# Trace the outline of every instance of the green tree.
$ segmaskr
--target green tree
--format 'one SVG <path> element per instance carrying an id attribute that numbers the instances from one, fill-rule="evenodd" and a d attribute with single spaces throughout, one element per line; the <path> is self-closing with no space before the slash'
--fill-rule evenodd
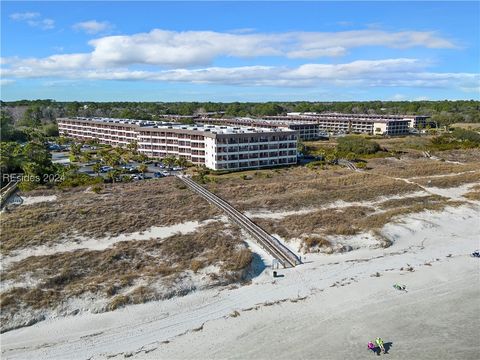
<path id="1" fill-rule="evenodd" d="M 1 140 L 4 141 L 8 141 L 13 140 L 12 137 L 14 130 L 13 122 L 13 118 L 10 113 L 6 110 L 5 109 L 1 109 L 0 114 L 0 122 Z"/>
<path id="2" fill-rule="evenodd" d="M 41 125 L 42 113 L 41 108 L 37 105 L 33 105 L 28 107 L 23 116 L 20 122 L 20 125 L 28 127 L 38 127 Z"/>
<path id="3" fill-rule="evenodd" d="M 34 187 L 38 184 L 47 182 L 48 178 L 44 176 L 50 174 L 55 174 L 57 170 L 51 161 L 51 155 L 47 148 L 42 144 L 32 141 L 23 147 L 23 156 L 24 160 L 21 166 L 24 173 L 29 179 L 23 185 L 23 189 L 30 189 Z"/>
<path id="4" fill-rule="evenodd" d="M 120 174 L 119 170 L 115 169 L 114 169 L 107 172 L 107 177 L 113 182 L 111 183 L 115 183 L 117 179 Z"/>
<path id="5" fill-rule="evenodd" d="M 176 159 L 176 163 L 179 167 L 183 167 L 184 168 L 188 166 L 189 162 L 185 158 L 181 157 Z"/>
<path id="6" fill-rule="evenodd" d="M 73 117 L 78 116 L 79 111 L 81 106 L 80 103 L 76 102 L 71 102 L 73 103 L 69 103 L 66 107 L 66 111 L 68 116 Z"/>
<path id="7" fill-rule="evenodd" d="M 137 154 L 138 148 L 138 143 L 135 141 L 128 143 L 126 147 L 128 151 L 129 151 L 135 154 L 136 152 Z"/>
<path id="8" fill-rule="evenodd" d="M 87 163 L 91 161 L 92 159 L 92 154 L 90 152 L 86 151 L 85 151 L 81 153 L 81 161 L 85 163 Z"/>
<path id="9" fill-rule="evenodd" d="M 24 159 L 22 147 L 18 143 L 14 142 L 10 142 L 2 141 L 0 144 L 0 169 L 2 174 L 17 173 L 21 171 L 22 164 Z"/>
<path id="10" fill-rule="evenodd" d="M 148 166 L 145 164 L 140 164 L 138 167 L 138 171 L 142 173 L 144 173 L 148 171 Z"/>
<path id="11" fill-rule="evenodd" d="M 54 123 L 52 123 L 44 125 L 42 129 L 46 137 L 58 137 L 59 135 L 58 125 Z"/>
<path id="12" fill-rule="evenodd" d="M 173 156 L 168 156 L 164 158 L 163 157 L 162 162 L 166 165 L 164 166 L 170 167 L 174 166 L 176 162 L 176 158 Z"/>
<path id="13" fill-rule="evenodd" d="M 98 177 L 100 174 L 100 170 L 102 166 L 102 164 L 100 163 L 96 163 L 92 166 L 92 170 L 97 174 Z"/>
<path id="14" fill-rule="evenodd" d="M 105 163 L 110 166 L 113 167 L 118 166 L 121 162 L 121 157 L 117 152 L 113 151 L 109 152 L 108 152 L 104 159 Z"/>
<path id="15" fill-rule="evenodd" d="M 71 162 L 76 162 L 82 154 L 82 153 L 81 149 L 82 145 L 81 143 L 73 143 L 70 145 L 70 149 L 69 158 Z"/>
<path id="16" fill-rule="evenodd" d="M 375 153 L 380 150 L 380 145 L 377 143 L 360 136 L 346 136 L 338 138 L 337 151 L 343 154 L 353 153 L 356 154 L 371 154 Z"/>

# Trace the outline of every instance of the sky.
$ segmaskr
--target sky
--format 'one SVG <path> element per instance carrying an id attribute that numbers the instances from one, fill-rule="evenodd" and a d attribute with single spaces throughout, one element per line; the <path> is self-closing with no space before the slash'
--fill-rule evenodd
<path id="1" fill-rule="evenodd" d="M 25 99 L 53 99 L 59 101 L 271 101 L 327 101 L 480 99 L 480 2 L 359 2 L 152 2 L 1 1 L 1 100 L 6 101 Z"/>

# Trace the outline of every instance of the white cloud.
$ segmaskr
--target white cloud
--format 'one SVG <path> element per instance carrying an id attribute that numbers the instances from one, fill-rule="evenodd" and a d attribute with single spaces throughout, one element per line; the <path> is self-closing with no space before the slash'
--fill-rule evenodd
<path id="1" fill-rule="evenodd" d="M 396 94 L 391 97 L 391 100 L 396 101 L 401 101 L 406 99 L 406 95 L 402 94 Z"/>
<path id="2" fill-rule="evenodd" d="M 266 56 L 275 56 L 311 59 L 325 57 L 338 57 L 346 54 L 349 49 L 362 46 L 382 46 L 400 48 L 419 46 L 434 48 L 452 48 L 456 46 L 450 41 L 437 36 L 432 32 L 389 32 L 378 30 L 364 30 L 327 33 L 315 32 L 296 32 L 269 34 L 265 33 L 247 33 L 243 34 L 206 31 L 194 31 L 178 32 L 155 29 L 147 33 L 117 36 L 107 36 L 92 40 L 88 43 L 93 47 L 93 52 L 82 54 L 89 59 L 89 65 L 96 67 L 111 67 L 126 66 L 134 64 L 142 64 L 176 68 L 182 67 L 206 66 L 212 63 L 217 57 L 233 57 L 248 58 Z M 81 28 L 86 31 L 98 31 L 105 26 L 100 23 L 92 21 L 83 23 Z"/>
<path id="3" fill-rule="evenodd" d="M 94 20 L 90 20 L 88 21 L 80 22 L 73 25 L 72 28 L 75 30 L 79 31 L 83 31 L 88 34 L 95 34 L 108 30 L 112 28 L 112 26 L 109 22 L 105 21 L 101 22 Z"/>
<path id="4" fill-rule="evenodd" d="M 282 66 L 255 66 L 225 67 L 211 66 L 215 59 L 222 57 L 248 58 L 266 56 L 311 59 L 342 56 L 352 48 L 364 46 L 380 46 L 398 48 L 420 46 L 432 48 L 456 48 L 454 43 L 431 32 L 404 31 L 400 32 L 389 32 L 381 30 L 364 30 L 333 32 L 294 32 L 276 33 L 192 31 L 180 32 L 155 29 L 149 32 L 130 35 L 100 37 L 89 42 L 93 49 L 85 53 L 57 54 L 42 58 L 1 58 L 1 76 L 12 78 L 37 78 L 131 80 L 203 83 L 254 86 L 312 87 L 327 83 L 339 87 L 430 87 L 457 88 L 467 92 L 478 88 L 480 75 L 469 73 L 437 73 L 426 70 L 432 65 L 427 61 L 408 58 L 397 58 L 377 60 L 362 60 L 333 64 L 313 62 L 294 67 Z M 77 28 L 86 31 L 102 31 L 103 23 L 92 20 Z M 133 70 L 132 66 L 139 65 L 158 66 L 156 70 Z"/>
<path id="5" fill-rule="evenodd" d="M 0 82 L 0 86 L 5 86 L 10 85 L 16 82 L 15 80 L 11 79 L 1 79 Z"/>
<path id="6" fill-rule="evenodd" d="M 46 78 L 109 80 L 179 82 L 202 84 L 217 84 L 249 86 L 313 87 L 325 84 L 329 84 L 340 88 L 359 87 L 412 87 L 435 88 L 454 88 L 469 92 L 474 91 L 480 82 L 480 75 L 471 73 L 438 73 L 425 71 L 426 64 L 416 59 L 403 58 L 378 60 L 359 60 L 342 64 L 305 64 L 297 67 L 275 66 L 210 67 L 206 67 L 195 69 L 179 69 L 154 71 L 132 70 L 125 68 L 115 68 L 111 69 L 91 67 L 90 59 L 83 54 L 57 55 L 41 60 L 33 59 L 21 60 L 12 58 L 3 60 L 10 67 L 2 69 L 1 76 L 12 78 Z"/>
<path id="7" fill-rule="evenodd" d="M 40 17 L 40 13 L 34 12 L 26 12 L 22 13 L 13 13 L 8 16 L 13 20 L 18 21 L 22 21 L 29 20 Z"/>
<path id="8" fill-rule="evenodd" d="M 378 30 L 362 30 L 325 33 L 317 32 L 257 33 L 224 33 L 209 31 L 194 31 L 178 32 L 155 29 L 147 33 L 117 36 L 107 36 L 92 40 L 88 43 L 94 48 L 91 52 L 82 54 L 54 55 L 41 59 L 19 59 L 20 63 L 32 67 L 55 66 L 61 68 L 68 65 L 71 60 L 78 65 L 78 59 L 82 58 L 82 67 L 99 68 L 121 67 L 138 64 L 175 68 L 185 68 L 211 65 L 217 57 L 249 58 L 267 56 L 310 59 L 325 57 L 336 57 L 344 55 L 352 48 L 363 46 L 382 46 L 400 48 L 419 46 L 441 48 L 452 48 L 456 46 L 450 41 L 437 36 L 432 32 L 389 32 Z M 92 21 L 76 24 L 77 28 L 91 33 L 103 30 L 110 24 Z M 29 20 L 32 26 L 40 26 L 46 29 L 54 26 L 53 20 L 44 19 L 42 20 Z"/>
<path id="9" fill-rule="evenodd" d="M 329 48 L 311 49 L 306 49 L 291 51 L 286 55 L 290 58 L 309 58 L 332 57 L 337 57 L 345 55 L 348 50 L 343 47 L 333 47 Z"/>
<path id="10" fill-rule="evenodd" d="M 41 14 L 36 12 L 26 12 L 22 13 L 14 13 L 9 16 L 12 20 L 17 21 L 26 22 L 29 26 L 33 27 L 37 27 L 45 30 L 49 30 L 55 28 L 55 22 L 53 19 L 45 18 L 41 18 Z"/>

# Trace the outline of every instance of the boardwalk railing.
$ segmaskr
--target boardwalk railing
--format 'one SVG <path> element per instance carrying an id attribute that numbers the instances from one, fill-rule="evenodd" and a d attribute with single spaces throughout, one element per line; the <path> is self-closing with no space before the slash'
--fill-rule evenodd
<path id="1" fill-rule="evenodd" d="M 209 191 L 185 175 L 177 175 L 177 177 L 189 187 L 208 201 L 222 210 L 236 223 L 250 234 L 257 242 L 264 249 L 277 260 L 284 267 L 294 267 L 297 265 L 301 264 L 300 259 L 289 249 L 278 240 L 237 210 L 227 202 Z"/>
<path id="2" fill-rule="evenodd" d="M 12 180 L 5 186 L 0 190 L 1 194 L 1 206 L 0 206 L 2 209 L 7 202 L 10 197 L 16 192 L 19 181 L 16 180 Z"/>

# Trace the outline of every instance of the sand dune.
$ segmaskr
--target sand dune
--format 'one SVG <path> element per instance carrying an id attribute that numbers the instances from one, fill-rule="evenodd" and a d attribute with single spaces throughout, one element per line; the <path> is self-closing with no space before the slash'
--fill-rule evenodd
<path id="1" fill-rule="evenodd" d="M 330 255 L 307 255 L 306 264 L 294 269 L 282 270 L 283 277 L 273 280 L 268 267 L 248 285 L 232 289 L 209 289 L 165 301 L 130 306 L 113 312 L 97 314 L 86 314 L 43 321 L 32 326 L 2 334 L 2 357 L 11 359 L 38 358 L 105 358 L 109 357 L 158 358 L 296 358 L 355 359 L 373 356 L 366 351 L 366 342 L 379 335 L 392 344 L 389 357 L 393 359 L 410 358 L 450 359 L 459 356 L 463 359 L 475 358 L 478 351 L 480 302 L 479 275 L 479 261 L 467 255 L 479 246 L 480 210 L 479 205 L 470 204 L 436 213 L 426 212 L 409 216 L 401 223 L 388 225 L 382 230 L 396 241 L 389 249 L 361 249 L 347 253 Z M 396 282 L 407 284 L 408 293 L 399 292 L 391 286 Z"/>

